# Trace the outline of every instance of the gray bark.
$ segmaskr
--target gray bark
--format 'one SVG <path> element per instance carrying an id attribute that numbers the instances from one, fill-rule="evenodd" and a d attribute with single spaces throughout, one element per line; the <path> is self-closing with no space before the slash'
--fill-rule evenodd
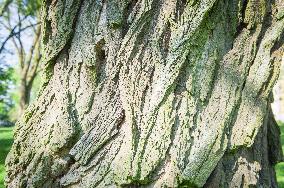
<path id="1" fill-rule="evenodd" d="M 282 0 L 187 0 L 141 0 L 137 1 L 117 0 L 45 0 L 43 11 L 43 37 L 45 72 L 46 78 L 37 101 L 29 107 L 24 116 L 18 123 L 14 143 L 6 162 L 8 171 L 6 182 L 8 187 L 173 187 L 277 187 L 275 178 L 274 165 L 283 159 L 279 138 L 279 130 L 270 109 L 272 87 L 277 79 L 283 51 L 284 29 L 284 5 Z"/>

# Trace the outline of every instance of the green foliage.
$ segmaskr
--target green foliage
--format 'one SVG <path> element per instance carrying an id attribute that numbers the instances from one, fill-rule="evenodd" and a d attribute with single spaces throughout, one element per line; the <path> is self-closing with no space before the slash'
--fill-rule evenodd
<path id="1" fill-rule="evenodd" d="M 19 90 L 20 84 L 21 73 L 19 68 L 16 64 L 14 67 L 14 70 L 12 76 L 14 87 L 10 90 L 9 94 L 14 104 L 10 110 L 9 113 L 9 120 L 12 122 L 16 122 L 18 119 L 20 115 L 19 112 L 20 94 Z"/>
<path id="2" fill-rule="evenodd" d="M 275 168 L 277 177 L 277 181 L 279 185 L 279 188 L 283 188 L 282 187 L 284 188 L 284 162 L 277 164 Z M 281 139 L 282 149 L 284 152 L 284 123 L 279 123 L 281 131 Z"/>
<path id="3" fill-rule="evenodd" d="M 8 87 L 8 83 L 5 81 L 9 80 L 10 76 L 11 77 L 13 69 L 9 67 L 5 66 L 1 65 L 3 66 L 0 65 L 0 79 L 1 83 L 0 88 L 0 94 L 5 93 Z"/>
<path id="4" fill-rule="evenodd" d="M 13 106 L 12 98 L 11 97 L 9 93 L 9 90 L 12 85 L 14 80 L 12 79 L 13 69 L 10 67 L 5 66 L 0 64 L 0 120 L 8 120 L 8 115 L 10 110 Z"/>
<path id="5" fill-rule="evenodd" d="M 26 16 L 37 16 L 38 11 L 39 12 L 41 5 L 41 0 L 3 0 L 5 1 L 0 1 L 0 16 L 2 16 L 7 10 L 9 6 L 14 4 L 17 5 L 18 8 L 20 13 Z"/>
<path id="6" fill-rule="evenodd" d="M 5 159 L 8 153 L 13 142 L 13 128 L 9 127 L 11 128 L 0 128 L 0 188 L 4 188 L 4 184 L 5 168 Z"/>
<path id="7" fill-rule="evenodd" d="M 14 0 L 3 0 L 5 1 L 0 1 L 0 16 L 2 16 L 5 11 L 6 13 L 7 8 L 12 2 Z"/>
<path id="8" fill-rule="evenodd" d="M 38 11 L 40 10 L 41 4 L 41 0 L 16 0 L 16 4 L 17 4 L 20 11 L 23 15 L 34 16 L 36 16 Z"/>

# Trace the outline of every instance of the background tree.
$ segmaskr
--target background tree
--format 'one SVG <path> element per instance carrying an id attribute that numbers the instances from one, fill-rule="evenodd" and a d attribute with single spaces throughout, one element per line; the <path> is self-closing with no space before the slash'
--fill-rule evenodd
<path id="1" fill-rule="evenodd" d="M 270 107 L 271 99 L 270 93 L 279 73 L 279 67 L 283 53 L 284 27 L 284 6 L 282 0 L 223 0 L 185 1 L 143 0 L 139 1 L 45 0 L 42 15 L 45 80 L 38 99 L 26 112 L 23 118 L 18 123 L 14 144 L 6 162 L 8 173 L 6 180 L 8 187 L 104 187 L 109 186 L 196 187 L 277 187 L 275 178 L 274 165 L 283 158 L 279 140 L 279 129 L 273 118 Z"/>
<path id="2" fill-rule="evenodd" d="M 31 92 L 35 77 L 36 77 L 39 71 L 39 63 L 41 59 L 40 46 L 40 37 L 41 27 L 39 23 L 40 11 L 40 6 L 41 2 L 39 0 L 19 1 L 21 0 L 15 1 L 4 1 L 2 6 L 1 19 L 1 26 L 4 27 L 7 34 L 7 36 L 2 36 L 3 38 L 2 45 L 1 43 L 0 53 L 5 53 L 6 47 L 8 46 L 8 53 L 12 44 L 12 48 L 16 52 L 19 64 L 19 87 L 20 98 L 19 103 L 19 115 L 22 114 L 23 110 L 29 105 L 30 101 Z M 26 41 L 33 37 L 33 41 L 34 42 L 30 43 Z M 10 41 L 11 45 L 9 45 Z"/>

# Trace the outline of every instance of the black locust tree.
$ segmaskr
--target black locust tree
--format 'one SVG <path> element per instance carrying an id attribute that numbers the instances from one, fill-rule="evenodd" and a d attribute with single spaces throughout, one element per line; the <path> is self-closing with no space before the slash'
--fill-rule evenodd
<path id="1" fill-rule="evenodd" d="M 284 2 L 280 0 L 102 0 L 44 0 L 42 16 L 42 38 L 45 79 L 37 101 L 30 106 L 23 117 L 18 123 L 14 143 L 6 162 L 8 170 L 6 180 L 7 187 L 202 187 L 277 187 L 275 176 L 274 165 L 283 159 L 279 138 L 279 129 L 273 117 L 270 106 L 272 99 L 271 90 L 277 79 L 283 52 L 284 28 Z"/>

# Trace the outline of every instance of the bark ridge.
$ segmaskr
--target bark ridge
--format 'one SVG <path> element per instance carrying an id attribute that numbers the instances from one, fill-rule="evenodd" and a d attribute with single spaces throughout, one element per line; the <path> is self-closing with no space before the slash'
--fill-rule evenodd
<path id="1" fill-rule="evenodd" d="M 45 72 L 45 80 L 37 101 L 31 105 L 17 125 L 13 147 L 6 162 L 8 173 L 6 180 L 7 187 L 118 187 L 122 186 L 155 187 L 245 187 L 250 186 L 277 187 L 273 165 L 282 160 L 278 127 L 271 114 L 271 90 L 278 77 L 280 64 L 282 60 L 284 35 L 284 5 L 282 0 L 191 0 L 187 1 L 171 0 L 45 0 L 43 10 L 43 37 Z"/>

